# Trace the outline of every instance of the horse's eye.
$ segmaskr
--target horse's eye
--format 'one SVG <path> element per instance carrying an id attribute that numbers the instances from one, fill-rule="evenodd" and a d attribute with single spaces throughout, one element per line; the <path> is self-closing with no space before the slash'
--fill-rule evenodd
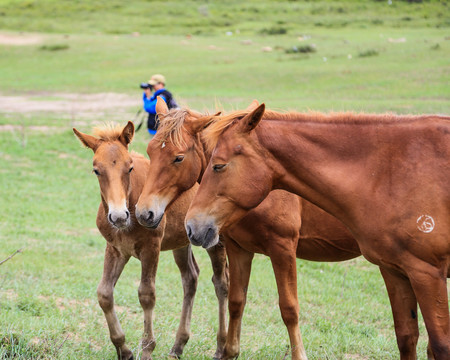
<path id="1" fill-rule="evenodd" d="M 215 164 L 217 165 L 213 165 L 213 168 L 214 172 L 219 172 L 223 170 L 227 165 L 228 164 Z"/>
<path id="2" fill-rule="evenodd" d="M 98 176 L 100 175 L 99 171 L 97 169 L 93 169 L 94 174 Z"/>
<path id="3" fill-rule="evenodd" d="M 134 167 L 131 167 L 128 172 L 129 173 L 131 173 L 133 171 Z"/>
<path id="4" fill-rule="evenodd" d="M 173 162 L 175 163 L 179 163 L 183 161 L 184 159 L 184 155 L 180 155 L 176 156 Z"/>

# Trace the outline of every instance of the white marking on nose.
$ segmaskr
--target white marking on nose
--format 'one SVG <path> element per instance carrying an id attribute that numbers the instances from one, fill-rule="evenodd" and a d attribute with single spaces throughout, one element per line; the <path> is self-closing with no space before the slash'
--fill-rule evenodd
<path id="1" fill-rule="evenodd" d="M 418 230 L 425 233 L 429 233 L 433 231 L 435 226 L 435 222 L 433 218 L 429 215 L 421 215 L 417 220 L 417 226 Z"/>
<path id="2" fill-rule="evenodd" d="M 161 148 L 164 148 L 166 146 L 165 143 L 166 142 L 163 142 Z"/>

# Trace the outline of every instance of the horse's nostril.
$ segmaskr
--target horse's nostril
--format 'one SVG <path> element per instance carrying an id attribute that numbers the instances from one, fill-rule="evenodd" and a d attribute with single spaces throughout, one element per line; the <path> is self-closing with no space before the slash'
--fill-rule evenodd
<path id="1" fill-rule="evenodd" d="M 112 218 L 112 215 L 110 214 L 108 214 L 108 218 L 111 223 L 115 223 L 114 222 Z"/>
<path id="2" fill-rule="evenodd" d="M 148 221 L 152 221 L 154 219 L 154 215 L 153 211 L 149 211 L 148 214 L 147 222 Z"/>
<path id="3" fill-rule="evenodd" d="M 192 232 L 191 228 L 188 224 L 186 227 L 188 237 L 191 238 Z"/>
<path id="4" fill-rule="evenodd" d="M 125 213 L 126 213 L 126 218 L 127 220 L 130 216 L 130 213 L 127 209 Z"/>

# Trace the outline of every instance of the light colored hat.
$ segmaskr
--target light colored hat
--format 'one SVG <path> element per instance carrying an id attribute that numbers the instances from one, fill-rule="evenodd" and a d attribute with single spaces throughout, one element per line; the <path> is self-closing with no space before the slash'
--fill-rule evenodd
<path id="1" fill-rule="evenodd" d="M 159 74 L 154 74 L 156 75 L 152 75 L 151 79 L 147 82 L 151 85 L 155 85 L 159 83 L 161 83 L 165 84 L 165 77 L 163 75 Z"/>

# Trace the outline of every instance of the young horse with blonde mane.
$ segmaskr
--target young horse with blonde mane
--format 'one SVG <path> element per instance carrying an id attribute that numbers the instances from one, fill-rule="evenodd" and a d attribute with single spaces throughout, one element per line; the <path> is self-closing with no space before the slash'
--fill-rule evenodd
<path id="1" fill-rule="evenodd" d="M 254 253 L 260 253 L 270 257 L 277 283 L 281 315 L 288 330 L 293 360 L 306 359 L 299 326 L 299 307 L 297 293 L 297 275 L 296 258 L 318 261 L 341 261 L 360 256 L 360 251 L 356 242 L 345 227 L 336 219 L 314 205 L 286 191 L 279 190 L 271 192 L 265 200 L 236 224 L 222 230 L 230 266 L 229 309 L 229 328 L 224 353 L 214 355 L 219 359 L 232 359 L 239 355 L 240 347 L 240 331 Z M 194 187 L 201 179 L 211 155 L 206 149 L 201 135 L 203 129 L 211 120 L 211 116 L 205 116 L 187 109 L 169 110 L 164 101 L 158 101 L 157 106 L 160 122 L 157 135 L 148 143 L 147 152 L 151 160 L 151 166 L 136 208 L 136 217 L 143 226 L 157 227 L 164 214 L 180 196 Z M 207 248 L 211 244 L 203 243 L 203 247 Z"/>
<path id="2" fill-rule="evenodd" d="M 151 163 L 141 155 L 134 152 L 128 153 L 128 146 L 134 136 L 134 124 L 129 122 L 124 128 L 109 126 L 95 130 L 95 137 L 72 129 L 82 144 L 94 151 L 93 170 L 97 177 L 100 185 L 101 201 L 97 215 L 97 226 L 106 241 L 106 245 L 103 275 L 97 290 L 99 304 L 103 311 L 108 325 L 111 340 L 115 347 L 119 359 L 129 360 L 133 358 L 133 353 L 125 343 L 125 336 L 114 309 L 114 287 L 130 257 L 138 258 L 141 263 L 141 280 L 138 293 L 140 303 L 144 311 L 144 330 L 141 359 L 149 360 L 156 344 L 153 332 L 153 311 L 155 304 L 155 281 L 160 251 L 171 250 L 181 274 L 184 295 L 180 322 L 175 341 L 169 356 L 177 358 L 181 355 L 190 335 L 190 324 L 199 271 L 183 226 L 183 220 L 189 204 L 196 190 L 185 192 L 172 206 L 158 229 L 149 229 L 140 225 L 136 220 L 134 212 L 135 205 L 140 194 Z M 219 309 L 220 329 L 225 328 L 225 321 L 227 290 L 227 268 L 224 247 L 220 244 L 209 252 L 214 272 L 216 292 L 220 305 Z M 218 351 L 222 350 L 224 344 L 218 343 Z"/>
<path id="3" fill-rule="evenodd" d="M 447 286 L 450 264 L 450 117 L 433 115 L 423 116 L 368 115 L 362 114 L 312 114 L 266 112 L 264 103 L 248 114 L 219 118 L 208 128 L 210 145 L 214 150 L 198 191 L 186 217 L 186 229 L 192 243 L 213 245 L 221 228 L 242 218 L 249 210 L 257 206 L 274 189 L 284 189 L 297 194 L 319 206 L 342 221 L 354 235 L 364 256 L 379 267 L 385 281 L 393 312 L 395 328 L 401 359 L 415 360 L 418 336 L 417 303 L 422 311 L 431 346 L 428 356 L 437 360 L 450 360 L 450 325 Z"/>

